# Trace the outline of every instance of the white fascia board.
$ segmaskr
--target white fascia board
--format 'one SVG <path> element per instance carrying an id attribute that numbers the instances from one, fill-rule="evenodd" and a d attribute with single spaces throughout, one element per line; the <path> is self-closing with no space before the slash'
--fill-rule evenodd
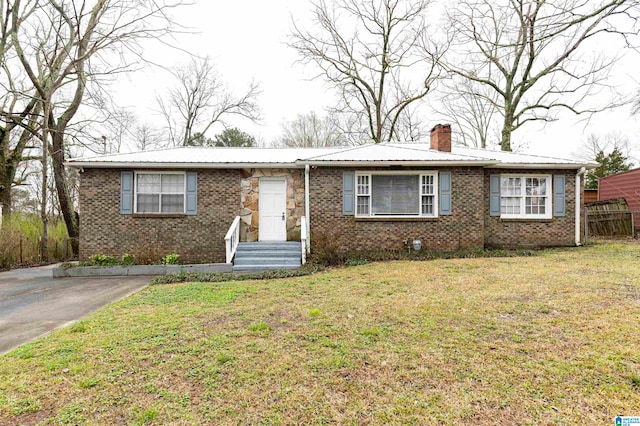
<path id="1" fill-rule="evenodd" d="M 494 169 L 503 169 L 507 168 L 512 169 L 561 169 L 576 170 L 584 167 L 588 169 L 592 169 L 598 166 L 591 164 L 585 164 L 549 163 L 542 163 L 544 164 L 536 163 L 498 163 L 493 165 L 487 166 L 487 168 Z"/>
<path id="2" fill-rule="evenodd" d="M 320 166 L 331 167 L 340 166 L 353 167 L 404 166 L 434 167 L 436 166 L 453 167 L 476 166 L 488 167 L 497 163 L 493 161 L 465 161 L 451 160 L 449 161 L 313 161 L 303 162 L 300 164 L 308 164 L 312 166 Z"/>
<path id="3" fill-rule="evenodd" d="M 140 162 L 85 162 L 75 161 L 63 163 L 68 167 L 77 168 L 116 168 L 120 169 L 124 168 L 131 169 L 141 168 L 150 169 L 231 169 L 254 168 L 304 168 L 304 164 L 294 163 L 162 163 L 154 162 L 150 163 Z"/>

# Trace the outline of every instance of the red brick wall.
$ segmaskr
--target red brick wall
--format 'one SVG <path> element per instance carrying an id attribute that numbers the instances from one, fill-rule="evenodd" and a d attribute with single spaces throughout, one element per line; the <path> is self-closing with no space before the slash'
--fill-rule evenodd
<path id="1" fill-rule="evenodd" d="M 452 215 L 431 219 L 377 220 L 357 219 L 353 216 L 342 215 L 342 190 L 343 168 L 317 168 L 310 171 L 310 224 L 312 231 L 312 245 L 324 239 L 336 244 L 345 251 L 360 250 L 405 250 L 404 240 L 418 238 L 423 240 L 423 249 L 442 251 L 453 251 L 466 248 L 483 248 L 484 230 L 483 203 L 483 170 L 479 168 L 457 168 L 449 169 L 452 173 Z"/>
<path id="2" fill-rule="evenodd" d="M 493 247 L 526 248 L 554 246 L 568 246 L 575 245 L 575 170 L 522 170 L 486 169 L 484 179 L 484 204 L 483 208 L 485 217 L 485 247 Z M 503 219 L 489 216 L 489 178 L 491 174 L 500 174 L 502 173 L 525 174 L 565 174 L 565 216 L 544 220 L 537 219 L 533 220 L 521 219 Z"/>
<path id="3" fill-rule="evenodd" d="M 181 260 L 196 262 L 225 262 L 225 248 L 224 237 L 240 207 L 240 186 L 241 170 L 198 169 L 198 215 L 174 217 L 124 215 L 120 215 L 120 170 L 88 168 L 81 174 L 80 185 L 80 258 L 85 259 L 94 254 L 107 254 L 119 257 L 125 252 L 140 256 L 150 253 L 160 253 L 164 255 L 175 252 L 181 255 Z"/>

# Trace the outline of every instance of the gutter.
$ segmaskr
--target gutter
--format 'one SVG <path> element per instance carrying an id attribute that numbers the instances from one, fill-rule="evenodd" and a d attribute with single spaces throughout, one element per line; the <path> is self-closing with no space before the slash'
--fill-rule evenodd
<path id="1" fill-rule="evenodd" d="M 582 246 L 581 237 L 581 229 L 580 225 L 581 215 L 581 177 L 585 175 L 586 171 L 586 167 L 582 167 L 576 172 L 575 189 L 575 246 Z"/>

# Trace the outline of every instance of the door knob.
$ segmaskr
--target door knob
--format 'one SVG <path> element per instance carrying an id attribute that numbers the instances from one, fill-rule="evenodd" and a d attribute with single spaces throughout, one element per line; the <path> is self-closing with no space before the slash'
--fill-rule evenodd
<path id="1" fill-rule="evenodd" d="M 282 215 L 282 219 L 284 222 L 285 218 L 285 214 L 283 211 Z"/>

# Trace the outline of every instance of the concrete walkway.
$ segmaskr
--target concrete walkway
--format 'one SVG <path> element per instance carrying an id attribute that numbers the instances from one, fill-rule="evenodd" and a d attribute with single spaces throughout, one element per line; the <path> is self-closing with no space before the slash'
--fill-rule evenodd
<path id="1" fill-rule="evenodd" d="M 102 277 L 80 278 L 52 278 L 53 265 L 43 267 L 18 269 L 0 273 L 0 355 L 18 346 L 77 320 L 109 304 L 146 287 L 150 283 L 151 277 Z"/>

